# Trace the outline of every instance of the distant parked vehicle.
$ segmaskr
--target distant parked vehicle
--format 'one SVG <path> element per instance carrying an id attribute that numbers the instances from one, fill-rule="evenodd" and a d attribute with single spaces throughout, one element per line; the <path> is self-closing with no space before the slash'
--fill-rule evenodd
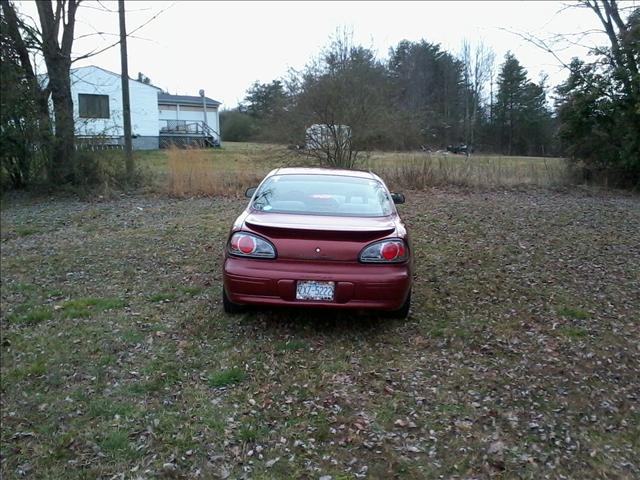
<path id="1" fill-rule="evenodd" d="M 465 144 L 460 144 L 458 145 L 450 145 L 447 147 L 447 151 L 456 154 L 464 154 L 468 155 L 473 152 L 473 148 L 472 147 Z"/>

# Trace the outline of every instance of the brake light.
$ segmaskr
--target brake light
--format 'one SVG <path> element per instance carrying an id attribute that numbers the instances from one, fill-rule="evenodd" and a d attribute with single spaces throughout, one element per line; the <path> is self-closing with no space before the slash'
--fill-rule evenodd
<path id="1" fill-rule="evenodd" d="M 233 255 L 245 257 L 262 258 L 275 258 L 276 256 L 275 247 L 268 241 L 256 235 L 245 232 L 236 232 L 231 237 L 228 244 L 228 252 Z"/>
<path id="2" fill-rule="evenodd" d="M 240 237 L 237 242 L 238 248 L 242 253 L 246 254 L 250 254 L 254 252 L 257 248 L 257 244 L 254 238 L 250 236 L 246 235 Z"/>
<path id="3" fill-rule="evenodd" d="M 359 258 L 361 262 L 370 263 L 398 263 L 406 261 L 408 258 L 408 249 L 404 241 L 400 239 L 393 239 L 376 242 L 369 245 L 362 250 Z"/>

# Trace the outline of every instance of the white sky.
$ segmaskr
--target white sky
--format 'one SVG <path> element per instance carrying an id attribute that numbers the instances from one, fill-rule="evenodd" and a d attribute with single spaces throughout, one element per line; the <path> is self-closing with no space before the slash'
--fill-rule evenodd
<path id="1" fill-rule="evenodd" d="M 565 79 L 566 74 L 552 55 L 541 50 L 504 29 L 548 38 L 554 34 L 577 33 L 601 28 L 594 13 L 584 8 L 570 8 L 560 12 L 567 2 L 461 2 L 152 2 L 127 0 L 127 30 L 132 30 L 163 10 L 160 15 L 137 32 L 128 42 L 130 76 L 135 78 L 139 70 L 151 78 L 154 84 L 172 93 L 196 95 L 204 87 L 207 96 L 223 102 L 223 108 L 231 108 L 244 98 L 246 89 L 255 81 L 268 82 L 284 75 L 289 68 L 300 69 L 327 44 L 338 27 L 353 31 L 355 42 L 372 48 L 380 58 L 386 58 L 390 47 L 405 39 L 416 41 L 422 39 L 438 44 L 456 55 L 464 38 L 474 42 L 482 40 L 496 52 L 497 64 L 501 63 L 506 50 L 511 50 L 527 69 L 531 79 L 537 81 L 542 72 L 549 74 L 549 84 L 554 85 Z M 117 3 L 110 1 L 96 2 L 86 0 L 78 14 L 77 36 L 97 31 L 111 33 L 86 37 L 75 41 L 74 53 L 79 54 L 116 42 L 118 30 Z M 78 62 L 75 66 L 94 64 L 120 73 L 119 47 L 115 47 L 93 58 Z M 567 63 L 572 56 L 586 56 L 585 48 L 571 46 L 557 53 Z M 18 1 L 18 10 L 37 19 L 35 3 Z M 605 44 L 607 40 L 597 33 L 579 41 L 589 44 Z M 103 12 L 101 5 L 114 11 Z"/>

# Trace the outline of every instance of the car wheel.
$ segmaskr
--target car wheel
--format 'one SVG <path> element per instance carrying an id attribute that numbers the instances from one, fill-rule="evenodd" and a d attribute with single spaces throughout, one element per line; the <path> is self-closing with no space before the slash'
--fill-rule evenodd
<path id="1" fill-rule="evenodd" d="M 399 309 L 387 312 L 386 317 L 396 319 L 406 319 L 409 315 L 411 300 L 411 291 L 410 291 L 403 305 Z"/>
<path id="2" fill-rule="evenodd" d="M 243 306 L 232 302 L 228 297 L 223 286 L 222 292 L 223 308 L 225 313 L 232 314 L 236 314 L 240 313 L 244 310 Z"/>

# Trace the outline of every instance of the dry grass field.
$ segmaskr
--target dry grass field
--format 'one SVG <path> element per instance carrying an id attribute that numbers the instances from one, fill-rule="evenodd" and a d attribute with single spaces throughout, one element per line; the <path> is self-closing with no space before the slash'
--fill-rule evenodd
<path id="1" fill-rule="evenodd" d="M 375 171 L 391 185 L 406 188 L 420 189 L 432 186 L 451 185 L 475 188 L 516 187 L 522 186 L 555 187 L 566 185 L 572 182 L 574 175 L 566 160 L 559 158 L 514 157 L 479 155 L 466 156 L 440 153 L 429 154 L 423 153 L 390 153 L 382 152 L 372 154 L 363 164 L 364 168 Z"/>
<path id="2" fill-rule="evenodd" d="M 426 187 L 451 185 L 477 189 L 528 186 L 552 188 L 568 185 L 574 181 L 574 173 L 566 161 L 558 158 L 514 157 L 474 155 L 468 158 L 462 155 L 415 152 L 375 152 L 363 156 L 356 168 L 373 171 L 383 177 L 393 189 L 421 189 Z M 302 153 L 291 151 L 282 146 L 227 142 L 221 150 L 182 150 L 174 149 L 140 154 L 139 162 L 152 178 L 155 190 L 176 197 L 241 194 L 246 184 L 254 184 L 270 170 L 282 166 L 315 166 L 315 160 Z"/>
<path id="3" fill-rule="evenodd" d="M 142 157 L 157 174 L 155 192 L 86 201 L 69 198 L 15 196 L 4 199 L 1 214 L 1 429 L 0 470 L 2 478 L 80 478 L 360 479 L 512 478 L 631 479 L 640 477 L 640 198 L 622 193 L 523 186 L 438 186 L 407 190 L 407 203 L 399 208 L 413 236 L 416 267 L 412 312 L 406 321 L 392 321 L 366 314 L 338 314 L 299 310 L 253 310 L 239 316 L 225 316 L 221 304 L 221 254 L 231 222 L 246 204 L 233 191 L 278 163 L 287 150 L 235 145 L 194 161 L 230 175 L 223 182 L 213 175 L 204 180 L 165 152 L 151 152 Z M 232 195 L 206 196 L 211 190 Z"/>
<path id="4" fill-rule="evenodd" d="M 139 152 L 138 164 L 149 181 L 151 191 L 176 197 L 182 197 L 216 195 L 237 195 L 242 193 L 248 184 L 253 185 L 260 181 L 268 171 L 279 166 L 302 163 L 307 163 L 306 159 L 278 145 L 239 143 L 227 142 L 222 149 L 171 149 L 148 152 Z"/>

